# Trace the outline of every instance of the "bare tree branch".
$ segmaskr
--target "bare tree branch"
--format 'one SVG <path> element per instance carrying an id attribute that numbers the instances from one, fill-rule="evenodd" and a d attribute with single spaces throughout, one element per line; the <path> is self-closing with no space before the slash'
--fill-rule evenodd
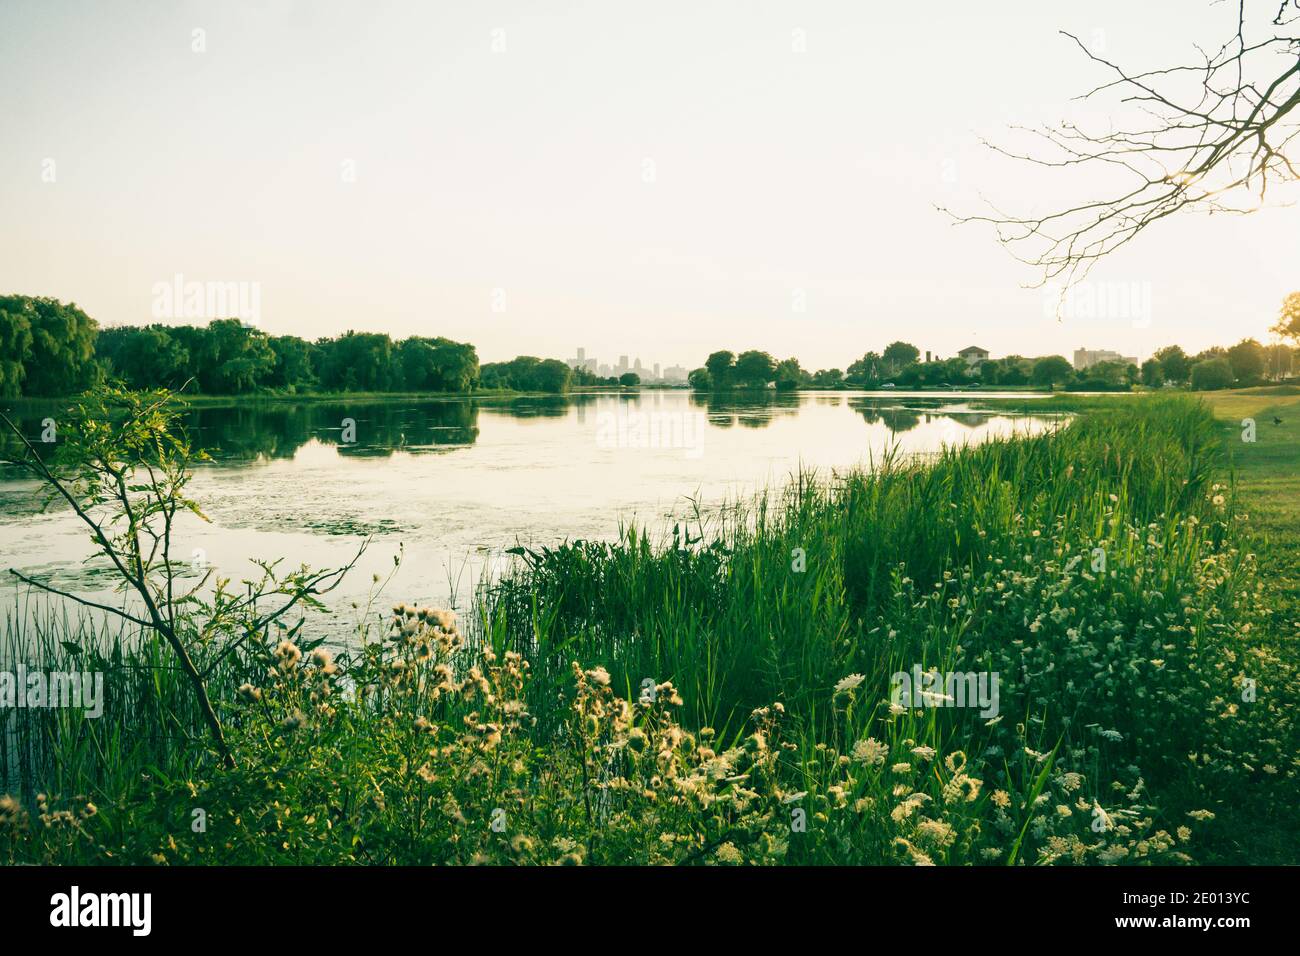
<path id="1" fill-rule="evenodd" d="M 957 223 L 991 223 L 1004 246 L 1019 260 L 1039 272 L 1035 287 L 1058 282 L 1063 290 L 1086 277 L 1097 261 L 1126 245 L 1153 224 L 1182 211 L 1246 214 L 1263 205 L 1272 186 L 1300 181 L 1300 158 L 1288 155 L 1300 133 L 1300 49 L 1300 0 L 1270 0 L 1276 13 L 1256 32 L 1247 28 L 1268 15 L 1247 16 L 1247 0 L 1237 0 L 1236 34 L 1212 54 L 1198 50 L 1200 62 L 1134 73 L 1097 54 L 1074 35 L 1062 32 L 1092 61 L 1112 75 L 1077 99 L 1089 101 L 1108 96 L 1116 98 L 1114 106 L 1137 117 L 1103 131 L 1087 130 L 1068 122 L 1020 131 L 1033 137 L 1041 151 L 1018 152 L 984 141 L 992 150 L 1014 159 L 1046 167 L 1119 170 L 1123 182 L 1107 195 L 1036 216 L 1011 215 L 996 209 L 985 215 L 951 215 Z M 1247 32 L 1270 34 L 1248 42 Z"/>

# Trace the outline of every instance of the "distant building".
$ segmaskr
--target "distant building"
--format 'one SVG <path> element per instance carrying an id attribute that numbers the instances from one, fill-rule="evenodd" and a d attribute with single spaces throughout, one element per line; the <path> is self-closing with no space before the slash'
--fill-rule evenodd
<path id="1" fill-rule="evenodd" d="M 590 372 L 595 373 L 597 369 L 597 362 L 595 358 L 588 358 L 585 354 L 585 348 L 577 348 L 577 356 L 566 361 L 569 367 L 575 370 L 584 369 Z"/>
<path id="2" fill-rule="evenodd" d="M 1139 365 L 1137 357 L 1123 356 L 1116 352 L 1108 350 L 1098 350 L 1076 349 L 1073 356 L 1073 366 L 1076 371 L 1081 371 L 1101 362 L 1120 362 L 1126 364 Z"/>
<path id="3" fill-rule="evenodd" d="M 970 346 L 958 352 L 958 356 L 966 362 L 969 368 L 976 368 L 984 362 L 989 360 L 990 355 L 989 351 L 977 346 Z"/>
<path id="4" fill-rule="evenodd" d="M 576 356 L 566 361 L 571 369 L 584 369 L 603 379 L 616 378 L 630 371 L 638 374 L 643 382 L 648 383 L 661 381 L 669 384 L 686 383 L 688 376 L 688 369 L 674 365 L 661 369 L 660 363 L 646 364 L 638 357 L 629 362 L 629 355 L 620 355 L 618 364 L 612 366 L 606 363 L 599 363 L 596 358 L 587 356 L 584 348 L 578 348 Z"/>

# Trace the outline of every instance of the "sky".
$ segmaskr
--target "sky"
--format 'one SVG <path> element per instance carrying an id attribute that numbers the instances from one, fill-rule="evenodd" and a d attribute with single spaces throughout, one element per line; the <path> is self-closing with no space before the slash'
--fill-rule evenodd
<path id="1" fill-rule="evenodd" d="M 450 337 L 475 343 L 482 361 L 575 355 L 697 367 L 712 350 L 760 348 L 813 369 L 839 367 L 898 338 L 945 358 L 974 343 L 997 355 L 1067 354 L 1081 346 L 1143 357 L 1173 341 L 1191 351 L 1267 335 L 1285 294 L 1300 288 L 1300 210 L 1279 203 L 1248 217 L 1177 216 L 1095 269 L 1091 291 L 1120 305 L 1097 317 L 1082 299 L 1059 320 L 1035 273 L 1011 258 L 985 227 L 955 226 L 935 206 L 979 213 L 985 199 L 1018 211 L 1050 208 L 1063 187 L 1056 176 L 992 154 L 979 143 L 1017 123 L 1054 120 L 1082 109 L 1070 100 L 1104 78 L 1058 31 L 1073 31 L 1119 62 L 1147 69 L 1186 61 L 1195 43 L 1216 47 L 1231 34 L 1232 5 L 1200 0 L 865 3 L 860 0 L 702 0 L 442 3 L 255 0 L 216 2 L 1 0 L 0 26 L 0 291 L 73 300 L 103 325 L 158 321 L 160 284 L 242 282 L 257 290 L 260 328 L 312 338 L 354 329 Z"/>

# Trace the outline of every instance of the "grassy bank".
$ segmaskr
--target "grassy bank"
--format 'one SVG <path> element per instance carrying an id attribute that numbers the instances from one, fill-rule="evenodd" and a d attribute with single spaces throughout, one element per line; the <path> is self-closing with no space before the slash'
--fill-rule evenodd
<path id="1" fill-rule="evenodd" d="M 1296 862 L 1296 601 L 1294 461 L 1300 460 L 1300 408 L 1263 421 L 1252 448 L 1195 398 L 1158 396 L 1050 399 L 1082 414 L 1056 433 L 949 450 L 925 462 L 888 459 L 870 474 L 807 475 L 755 502 L 654 535 L 631 527 L 617 544 L 582 542 L 526 553 L 517 572 L 481 595 L 470 621 L 398 606 L 358 650 L 335 662 L 286 634 L 266 635 L 212 680 L 239 766 L 224 770 L 213 758 L 176 682 L 133 685 L 132 704 L 92 722 L 50 710 L 3 712 L 11 752 L 28 753 L 19 802 L 0 811 L 0 859 L 119 862 L 1061 863 Z M 902 697 L 896 675 L 932 671 L 972 677 Z M 102 635 L 115 666 L 153 663 L 119 648 L 128 635 Z M 72 666 L 74 655 L 52 631 L 43 653 Z M 1260 411 L 1292 408 L 1292 396 L 1259 395 Z M 41 786 L 60 794 L 37 804 Z"/>

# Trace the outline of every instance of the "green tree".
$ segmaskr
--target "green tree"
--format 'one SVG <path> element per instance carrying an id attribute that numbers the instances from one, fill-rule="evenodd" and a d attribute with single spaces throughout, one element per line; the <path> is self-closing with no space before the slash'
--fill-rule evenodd
<path id="1" fill-rule="evenodd" d="M 349 331 L 337 339 L 323 339 L 318 341 L 321 364 L 318 373 L 322 387 L 331 391 L 388 391 L 394 379 L 393 344 L 388 335 L 379 333 L 363 333 Z"/>
<path id="2" fill-rule="evenodd" d="M 712 387 L 712 379 L 709 370 L 703 366 L 690 372 L 688 376 L 688 383 L 691 388 L 697 390 L 710 390 Z"/>
<path id="3" fill-rule="evenodd" d="M 629 387 L 640 385 L 640 376 L 634 372 L 625 372 L 619 378 L 619 382 L 620 386 Z"/>
<path id="4" fill-rule="evenodd" d="M 469 392 L 476 386 L 479 378 L 480 366 L 476 348 L 472 344 L 456 342 L 440 337 L 434 340 L 435 360 L 441 390 L 456 392 Z"/>
<path id="5" fill-rule="evenodd" d="M 1080 373 L 1080 377 L 1086 376 L 1087 381 L 1102 389 L 1126 388 L 1132 385 L 1137 379 L 1138 372 L 1137 367 L 1129 363 L 1117 361 L 1103 361 L 1096 363 L 1087 369 L 1085 373 Z"/>
<path id="6" fill-rule="evenodd" d="M 705 367 L 709 373 L 711 386 L 716 390 L 726 389 L 733 384 L 733 376 L 735 365 L 735 354 L 729 351 L 724 350 L 711 353 L 706 360 Z"/>
<path id="7" fill-rule="evenodd" d="M 1191 363 L 1183 349 L 1175 344 L 1158 350 L 1153 357 L 1160 361 L 1164 379 L 1175 384 L 1183 384 L 1187 382 L 1191 368 Z"/>
<path id="8" fill-rule="evenodd" d="M 840 369 L 826 369 L 815 372 L 812 377 L 812 383 L 815 387 L 822 388 L 838 388 L 843 386 L 844 382 L 844 375 Z"/>
<path id="9" fill-rule="evenodd" d="M 752 388 L 763 387 L 774 378 L 776 366 L 775 360 L 769 353 L 757 350 L 749 350 L 740 354 L 736 359 L 735 376 L 738 383 L 743 386 Z"/>
<path id="10" fill-rule="evenodd" d="M 1047 387 L 1069 382 L 1073 377 L 1073 369 L 1070 362 L 1060 355 L 1055 355 L 1040 358 L 1034 363 L 1031 378 L 1032 385 Z"/>
<path id="11" fill-rule="evenodd" d="M 12 378 L 22 381 L 22 394 L 37 396 L 66 396 L 82 391 L 97 381 L 100 370 L 95 360 L 96 323 L 74 304 L 65 304 L 49 297 L 3 296 L 0 300 L 0 312 L 11 316 L 6 322 L 9 336 L 27 343 L 22 361 L 23 369 L 21 373 L 12 368 L 4 373 L 6 383 Z M 20 316 L 26 323 L 12 317 Z M 20 331 L 25 324 L 27 333 Z"/>
<path id="12" fill-rule="evenodd" d="M 1271 331 L 1285 338 L 1300 342 L 1300 290 L 1287 295 L 1283 301 L 1278 322 Z"/>
<path id="13" fill-rule="evenodd" d="M 1281 379 L 1291 374 L 1296 353 L 1300 353 L 1300 349 L 1293 350 L 1285 344 L 1277 343 L 1266 348 L 1267 362 L 1267 371 L 1270 378 L 1275 379 Z"/>
<path id="14" fill-rule="evenodd" d="M 845 375 L 845 379 L 849 384 L 870 389 L 879 385 L 885 374 L 885 368 L 882 356 L 873 351 L 868 351 L 862 357 L 848 366 Z"/>
<path id="15" fill-rule="evenodd" d="M 1192 367 L 1191 374 L 1191 387 L 1195 390 L 1216 390 L 1231 387 L 1234 381 L 1232 366 L 1226 358 L 1218 357 L 1199 362 Z"/>
<path id="16" fill-rule="evenodd" d="M 882 355 L 883 363 L 887 374 L 896 374 L 909 365 L 918 361 L 920 357 L 920 352 L 918 348 L 909 343 L 901 341 L 895 341 L 886 347 Z"/>
<path id="17" fill-rule="evenodd" d="M 1164 383 L 1164 376 L 1162 363 L 1157 359 L 1153 357 L 1148 359 L 1142 364 L 1140 374 L 1142 384 L 1151 387 L 1158 387 Z"/>
<path id="18" fill-rule="evenodd" d="M 204 391 L 219 394 L 239 394 L 253 391 L 269 376 L 275 365 L 275 355 L 264 332 L 246 325 L 239 319 L 230 318 L 211 321 L 202 340 L 201 364 L 197 373 Z"/>
<path id="19" fill-rule="evenodd" d="M 0 299 L 0 398 L 11 398 L 20 396 L 32 343 L 31 318 L 20 308 L 10 308 Z"/>
<path id="20" fill-rule="evenodd" d="M 315 372 L 315 345 L 296 336 L 285 335 L 271 337 L 268 343 L 274 356 L 274 363 L 264 383 L 269 387 L 292 393 L 296 393 L 313 390 L 319 384 Z"/>
<path id="21" fill-rule="evenodd" d="M 123 326 L 101 330 L 96 342 L 96 355 L 106 375 L 119 380 L 132 388 L 143 389 L 159 387 L 178 388 L 187 382 L 191 363 L 187 348 L 171 334 L 165 326 L 156 324 L 143 327 Z"/>
<path id="22" fill-rule="evenodd" d="M 566 363 L 557 359 L 546 359 L 539 363 L 533 385 L 536 390 L 550 393 L 561 394 L 568 391 L 571 383 L 572 371 Z"/>
<path id="23" fill-rule="evenodd" d="M 778 363 L 773 371 L 777 389 L 790 390 L 810 385 L 813 377 L 801 367 L 799 361 L 792 357 Z"/>
<path id="24" fill-rule="evenodd" d="M 1013 355 L 1001 359 L 1001 367 L 998 377 L 998 384 L 1006 386 L 1021 386 L 1029 384 L 1034 362 L 1021 356 Z"/>
<path id="25" fill-rule="evenodd" d="M 437 363 L 434 343 L 428 339 L 413 336 L 403 340 L 395 346 L 394 358 L 400 372 L 400 388 L 412 391 L 427 391 L 436 389 L 440 378 Z"/>
<path id="26" fill-rule="evenodd" d="M 1255 383 L 1263 379 L 1265 373 L 1267 356 L 1266 350 L 1259 342 L 1253 339 L 1245 339 L 1228 349 L 1227 356 L 1235 378 L 1243 383 Z"/>

